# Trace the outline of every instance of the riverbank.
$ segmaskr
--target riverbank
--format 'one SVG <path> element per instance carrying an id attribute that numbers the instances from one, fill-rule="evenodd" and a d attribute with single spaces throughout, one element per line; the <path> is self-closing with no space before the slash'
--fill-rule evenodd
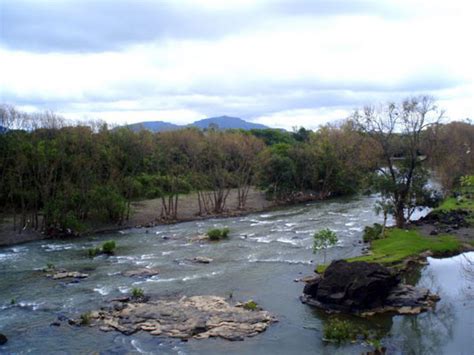
<path id="1" fill-rule="evenodd" d="M 466 198 L 458 202 L 453 198 L 448 198 L 442 204 L 420 220 L 409 223 L 405 229 L 389 228 L 385 231 L 385 235 L 371 241 L 368 254 L 347 259 L 348 262 L 363 261 L 373 263 L 377 263 L 400 270 L 406 269 L 412 263 L 425 263 L 428 256 L 439 257 L 455 256 L 461 253 L 474 250 L 474 200 Z M 318 274 L 324 271 L 328 265 L 318 265 L 317 270 Z"/>
<path id="2" fill-rule="evenodd" d="M 265 199 L 265 193 L 255 188 L 250 188 L 245 209 L 238 209 L 237 189 L 232 189 L 228 195 L 226 209 L 224 212 L 217 214 L 200 215 L 198 200 L 196 193 L 180 196 L 179 201 L 178 215 L 176 220 L 168 221 L 164 221 L 160 219 L 160 215 L 162 208 L 162 199 L 154 199 L 132 202 L 132 211 L 129 220 L 119 225 L 110 223 L 90 222 L 86 223 L 85 230 L 80 234 L 87 235 L 101 233 L 107 233 L 130 228 L 149 227 L 165 224 L 171 224 L 211 218 L 222 218 L 246 215 L 251 213 L 267 211 L 282 205 Z M 26 229 L 19 233 L 13 231 L 13 218 L 7 218 L 0 225 L 0 246 L 5 246 L 23 243 L 38 240 L 54 238 L 34 230 Z"/>

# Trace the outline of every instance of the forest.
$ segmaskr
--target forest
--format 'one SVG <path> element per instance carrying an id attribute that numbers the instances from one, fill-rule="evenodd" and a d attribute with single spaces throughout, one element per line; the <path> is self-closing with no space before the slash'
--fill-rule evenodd
<path id="1" fill-rule="evenodd" d="M 192 128 L 156 133 L 144 130 L 135 132 L 125 127 L 110 127 L 101 121 L 81 122 L 69 121 L 51 112 L 31 114 L 22 112 L 11 106 L 3 105 L 0 109 L 0 194 L 1 218 L 13 217 L 13 229 L 20 231 L 26 228 L 47 232 L 56 229 L 69 229 L 79 232 L 83 231 L 88 222 L 93 221 L 121 224 L 130 217 L 132 201 L 161 198 L 163 208 L 156 212 L 156 218 L 165 221 L 175 220 L 180 206 L 178 197 L 193 192 L 197 195 L 200 216 L 220 214 L 226 210 L 230 189 L 236 189 L 239 209 L 245 210 L 249 188 L 254 186 L 266 192 L 267 198 L 285 204 L 314 199 L 319 199 L 387 189 L 378 183 L 380 167 L 387 166 L 384 159 L 407 155 L 407 146 L 415 158 L 424 157 L 423 167 L 417 170 L 420 181 L 426 181 L 429 172 L 435 174 L 446 192 L 450 190 L 462 176 L 474 172 L 474 159 L 471 150 L 474 145 L 474 125 L 469 121 L 432 124 L 420 129 L 415 142 L 408 144 L 406 139 L 412 133 L 403 131 L 381 132 L 377 137 L 373 131 L 361 129 L 361 114 L 335 124 L 321 126 L 316 132 L 296 127 L 292 132 L 276 129 L 252 130 L 201 130 Z M 404 180 L 396 180 L 389 188 L 398 189 Z M 402 199 L 418 199 L 413 194 Z M 386 144 L 390 144 L 390 153 L 385 150 Z"/>

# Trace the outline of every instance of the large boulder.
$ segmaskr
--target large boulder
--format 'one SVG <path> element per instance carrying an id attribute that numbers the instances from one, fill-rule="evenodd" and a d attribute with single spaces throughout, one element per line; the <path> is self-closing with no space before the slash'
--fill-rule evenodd
<path id="1" fill-rule="evenodd" d="M 4 345 L 8 340 L 6 336 L 0 333 L 0 345 Z"/>
<path id="2" fill-rule="evenodd" d="M 397 275 L 393 274 L 389 269 L 379 264 L 362 262 L 347 262 L 343 260 L 339 260 L 331 263 L 324 273 L 322 278 L 309 283 L 305 286 L 304 293 L 327 307 L 345 311 L 370 309 L 382 306 L 393 287 L 397 285 L 400 281 Z"/>
<path id="3" fill-rule="evenodd" d="M 374 263 L 358 262 L 349 263 L 343 260 L 331 262 L 324 274 L 311 280 L 306 283 L 301 300 L 308 304 L 330 312 L 342 312 L 358 314 L 364 316 L 368 316 L 379 313 L 417 314 L 431 309 L 439 299 L 437 295 L 432 293 L 427 289 L 401 284 L 398 276 L 382 265 Z"/>

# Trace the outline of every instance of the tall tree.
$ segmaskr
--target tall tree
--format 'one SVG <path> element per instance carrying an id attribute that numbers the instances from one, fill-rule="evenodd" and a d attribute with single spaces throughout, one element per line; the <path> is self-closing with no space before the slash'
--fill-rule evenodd
<path id="1" fill-rule="evenodd" d="M 419 201 L 426 194 L 425 185 L 427 177 L 422 165 L 424 158 L 421 154 L 421 139 L 423 131 L 432 126 L 438 124 L 443 116 L 444 112 L 438 109 L 433 98 L 426 96 L 419 96 L 406 99 L 400 103 L 390 103 L 377 107 L 366 107 L 361 111 L 356 111 L 353 115 L 353 120 L 356 126 L 364 136 L 369 137 L 378 147 L 380 154 L 375 185 L 384 198 L 393 205 L 393 213 L 397 227 L 403 227 Z"/>

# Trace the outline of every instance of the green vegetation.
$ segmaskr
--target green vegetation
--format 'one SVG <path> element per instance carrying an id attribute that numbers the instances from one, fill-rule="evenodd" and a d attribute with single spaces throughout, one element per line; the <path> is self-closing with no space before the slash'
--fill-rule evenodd
<path id="1" fill-rule="evenodd" d="M 465 197 L 455 198 L 456 197 L 452 197 L 445 199 L 441 204 L 441 205 L 436 208 L 435 211 L 446 212 L 462 209 L 462 210 L 466 210 L 474 212 L 474 199 Z"/>
<path id="2" fill-rule="evenodd" d="M 243 308 L 247 310 L 254 311 L 258 309 L 259 308 L 257 303 L 252 300 L 250 300 L 246 302 L 242 305 Z"/>
<path id="3" fill-rule="evenodd" d="M 134 287 L 132 290 L 132 298 L 137 299 L 143 298 L 144 296 L 144 291 L 143 289 Z"/>
<path id="4" fill-rule="evenodd" d="M 434 237 L 425 237 L 421 235 L 415 230 L 403 230 L 394 228 L 386 230 L 386 238 L 375 240 L 371 242 L 371 254 L 347 259 L 348 262 L 358 261 L 375 262 L 387 265 L 398 265 L 404 260 L 409 257 L 418 255 L 423 252 L 429 250 L 436 254 L 440 255 L 453 253 L 461 249 L 461 243 L 455 236 L 445 235 Z M 322 274 L 328 265 L 318 265 L 315 271 Z"/>
<path id="5" fill-rule="evenodd" d="M 111 240 L 103 243 L 102 248 L 102 252 L 106 254 L 110 255 L 114 254 L 114 251 L 116 247 L 116 245 L 115 241 Z"/>
<path id="6" fill-rule="evenodd" d="M 324 324 L 323 333 L 323 340 L 332 342 L 341 343 L 355 340 L 358 334 L 355 327 L 349 321 L 345 320 L 341 320 L 337 318 L 331 318 Z"/>
<path id="7" fill-rule="evenodd" d="M 94 247 L 96 248 L 92 248 L 88 249 L 88 255 L 91 259 L 92 258 L 100 254 L 101 254 L 102 251 L 100 247 Z"/>
<path id="8" fill-rule="evenodd" d="M 211 241 L 216 241 L 227 238 L 230 231 L 229 228 L 225 227 L 226 228 L 219 229 L 217 228 L 208 230 L 207 235 Z"/>
<path id="9" fill-rule="evenodd" d="M 383 230 L 383 226 L 377 223 L 374 223 L 372 227 L 367 225 L 364 229 L 363 234 L 363 239 L 364 243 L 368 243 L 374 240 L 380 239 L 384 237 L 383 236 L 382 232 Z"/>
<path id="10" fill-rule="evenodd" d="M 0 105 L 0 125 L 7 129 L 0 134 L 0 220 L 12 220 L 13 229 L 19 233 L 29 228 L 49 235 L 71 235 L 74 232 L 88 231 L 104 224 L 121 224 L 129 221 L 133 201 L 142 199 L 161 199 L 160 207 L 155 217 L 163 220 L 177 220 L 180 208 L 179 197 L 194 191 L 198 201 L 199 215 L 203 216 L 221 213 L 227 209 L 230 189 L 237 189 L 237 208 L 245 209 L 250 186 L 257 186 L 267 193 L 267 196 L 282 203 L 352 194 L 371 187 L 382 193 L 388 205 L 383 214 L 394 214 L 399 225 L 407 218 L 401 212 L 425 201 L 426 168 L 431 168 L 443 177 L 443 186 L 448 190 L 460 183 L 470 190 L 470 180 L 461 178 L 474 170 L 473 161 L 468 154 L 474 148 L 468 145 L 473 134 L 474 126 L 470 123 L 452 123 L 437 127 L 413 125 L 419 128 L 415 133 L 404 129 L 408 123 L 417 123 L 421 107 L 425 104 L 427 112 L 435 112 L 430 99 L 416 98 L 389 106 L 387 111 L 355 113 L 352 118 L 337 126 L 326 125 L 314 132 L 301 128 L 291 133 L 277 129 L 219 131 L 219 130 L 202 131 L 194 128 L 158 133 L 136 131 L 121 127 L 110 130 L 104 122 L 89 122 L 87 126 L 78 126 L 50 112 L 30 114 L 18 111 L 13 106 Z M 410 117 L 414 122 L 404 122 L 401 117 Z M 387 117 L 387 112 L 401 113 Z M 390 117 L 398 117 L 397 122 L 391 122 Z M 388 121 L 389 125 L 376 125 Z"/>
<path id="11" fill-rule="evenodd" d="M 326 249 L 336 244 L 338 240 L 336 233 L 329 229 L 323 229 L 313 235 L 313 253 L 317 254 L 316 253 L 322 250 L 324 259 L 323 258 L 323 262 L 326 263 Z"/>
<path id="12" fill-rule="evenodd" d="M 97 247 L 88 249 L 88 256 L 92 258 L 100 254 L 114 255 L 116 247 L 116 242 L 113 240 L 109 240 L 111 241 L 107 241 L 102 244 L 102 247 Z"/>
<path id="13" fill-rule="evenodd" d="M 388 229 L 386 234 L 386 238 L 382 239 L 374 240 L 371 245 L 371 255 L 362 256 L 354 258 L 348 259 L 348 261 L 357 261 L 376 262 L 384 264 L 396 264 L 401 262 L 408 257 L 417 255 L 425 251 L 429 250 L 437 254 L 451 253 L 460 249 L 460 243 L 455 237 L 447 235 L 436 237 L 425 237 L 421 235 L 415 230 Z"/>
<path id="14" fill-rule="evenodd" d="M 89 312 L 87 312 L 80 315 L 80 320 L 79 324 L 83 326 L 90 325 L 91 321 L 91 313 Z"/>

